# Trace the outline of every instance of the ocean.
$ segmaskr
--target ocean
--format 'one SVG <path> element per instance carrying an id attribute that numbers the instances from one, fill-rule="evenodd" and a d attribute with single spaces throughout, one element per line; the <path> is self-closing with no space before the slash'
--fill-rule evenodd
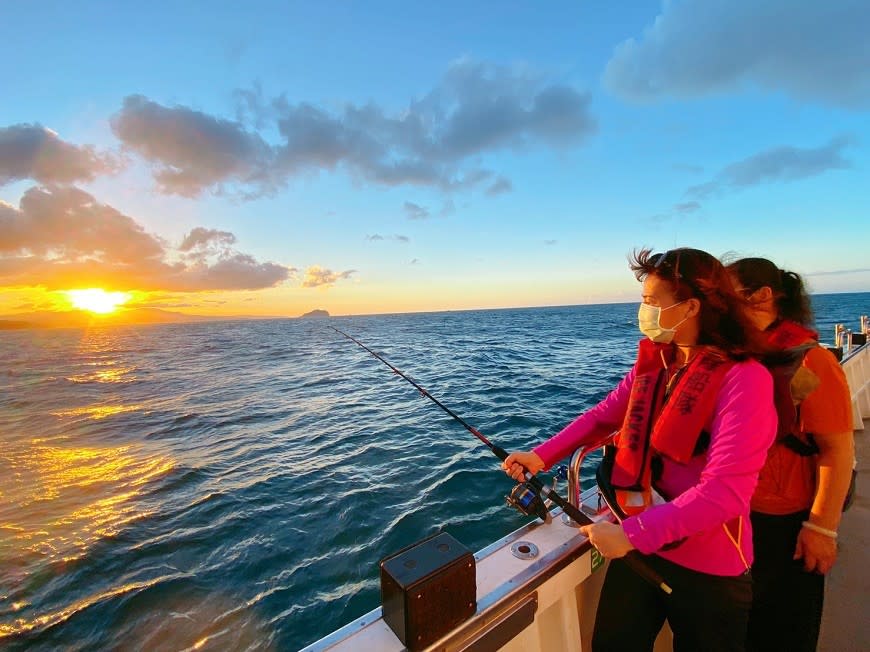
<path id="1" fill-rule="evenodd" d="M 332 323 L 379 353 L 494 442 L 508 450 L 527 449 L 551 435 L 606 394 L 630 367 L 639 336 L 635 304 L 620 304 L 310 319 L 211 322 L 175 325 L 0 332 L 0 648 L 14 650 L 297 650 L 379 605 L 378 560 L 442 528 L 475 551 L 530 520 L 503 504 L 512 484 L 489 449 L 379 361 L 328 327 Z M 870 292 L 813 296 L 822 341 L 831 344 L 836 322 L 857 330 L 859 315 L 870 313 Z"/>

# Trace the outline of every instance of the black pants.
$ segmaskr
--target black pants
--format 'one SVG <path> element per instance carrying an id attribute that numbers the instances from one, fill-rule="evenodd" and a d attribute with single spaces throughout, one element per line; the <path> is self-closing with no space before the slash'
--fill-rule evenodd
<path id="1" fill-rule="evenodd" d="M 674 633 L 674 652 L 728 652 L 744 650 L 748 617 L 752 598 L 752 582 L 749 572 L 737 577 L 722 577 L 694 571 L 672 563 L 653 555 L 645 557 L 673 589 L 671 596 L 643 580 L 619 559 L 611 561 L 603 586 L 596 618 L 592 646 L 593 652 L 635 652 L 652 650 L 656 637 L 666 619 Z"/>
<path id="2" fill-rule="evenodd" d="M 802 559 L 792 560 L 802 521 L 808 519 L 808 511 L 785 515 L 770 515 L 753 512 L 751 516 L 755 559 L 752 570 L 754 582 L 754 599 L 749 622 L 747 649 L 756 652 L 811 652 L 816 650 L 822 613 L 824 593 L 824 575 L 804 571 Z"/>

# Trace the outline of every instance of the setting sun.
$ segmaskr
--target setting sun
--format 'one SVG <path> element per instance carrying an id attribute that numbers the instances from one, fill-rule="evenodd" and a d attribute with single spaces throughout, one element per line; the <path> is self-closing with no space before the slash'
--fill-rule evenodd
<path id="1" fill-rule="evenodd" d="M 107 314 L 112 312 L 131 299 L 131 294 L 127 292 L 110 292 L 97 288 L 90 289 L 70 290 L 65 292 L 74 307 L 81 310 L 85 310 L 99 314 Z"/>

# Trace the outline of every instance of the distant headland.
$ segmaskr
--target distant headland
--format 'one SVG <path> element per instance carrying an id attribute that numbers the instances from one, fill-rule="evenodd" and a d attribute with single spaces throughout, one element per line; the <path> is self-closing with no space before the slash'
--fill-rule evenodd
<path id="1" fill-rule="evenodd" d="M 331 316 L 328 311 L 321 309 L 316 309 L 311 311 L 310 311 L 301 315 L 301 318 L 327 318 Z"/>

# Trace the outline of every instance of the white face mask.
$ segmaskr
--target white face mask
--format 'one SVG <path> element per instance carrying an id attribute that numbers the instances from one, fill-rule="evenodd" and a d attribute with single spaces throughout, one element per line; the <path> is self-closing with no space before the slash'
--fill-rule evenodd
<path id="1" fill-rule="evenodd" d="M 670 343 L 676 333 L 677 327 L 689 318 L 686 317 L 669 329 L 661 326 L 660 321 L 660 316 L 661 312 L 680 305 L 688 301 L 688 299 L 664 308 L 650 305 L 641 302 L 638 313 L 639 330 L 655 343 Z"/>

